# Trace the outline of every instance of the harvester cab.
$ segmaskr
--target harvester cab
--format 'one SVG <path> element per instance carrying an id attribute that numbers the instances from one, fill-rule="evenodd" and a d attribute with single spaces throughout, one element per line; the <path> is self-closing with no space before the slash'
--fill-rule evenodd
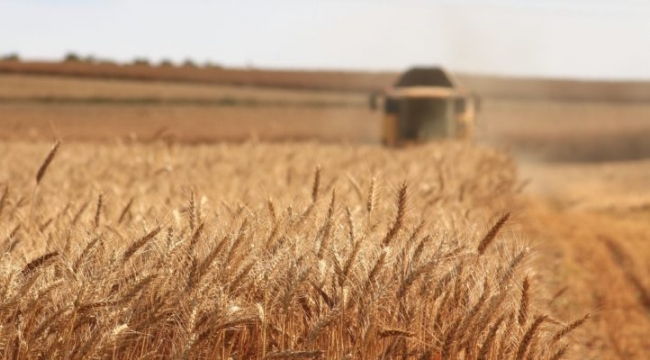
<path id="1" fill-rule="evenodd" d="M 478 99 L 454 79 L 450 74 L 439 68 L 412 68 L 402 75 L 396 83 L 382 92 L 372 94 L 370 101 L 370 107 L 376 109 L 383 107 L 384 114 L 382 124 L 382 143 L 391 146 L 423 142 L 439 139 L 452 139 L 473 140 Z"/>

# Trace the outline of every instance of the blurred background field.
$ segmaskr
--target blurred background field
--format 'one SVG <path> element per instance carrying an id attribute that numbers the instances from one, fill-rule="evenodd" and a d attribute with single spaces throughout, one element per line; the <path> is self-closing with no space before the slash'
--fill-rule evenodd
<path id="1" fill-rule="evenodd" d="M 169 81 L 164 69 L 155 72 L 145 81 L 121 78 L 102 79 L 100 65 L 86 65 L 84 78 L 65 71 L 67 64 L 57 66 L 49 65 L 50 72 L 58 75 L 37 75 L 28 67 L 20 70 L 28 74 L 0 74 L 0 138 L 50 139 L 54 138 L 95 140 L 130 137 L 144 139 L 162 135 L 186 142 L 200 142 L 220 140 L 241 141 L 251 138 L 276 141 L 285 139 L 304 140 L 346 141 L 368 143 L 379 143 L 381 112 L 368 109 L 370 91 L 386 85 L 396 75 L 375 73 L 277 72 L 258 70 L 218 70 L 221 75 L 212 80 L 203 82 L 191 78 L 180 81 Z M 512 79 L 475 80 L 485 85 L 472 88 L 481 98 L 481 108 L 478 117 L 478 141 L 512 151 L 518 156 L 539 160 L 564 161 L 597 161 L 638 159 L 650 156 L 650 121 L 650 105 L 634 97 L 622 99 L 617 97 L 649 86 L 645 84 L 604 83 L 590 84 L 603 91 L 578 91 L 579 96 L 570 94 L 572 87 L 548 80 L 516 80 L 517 86 L 508 86 Z M 232 85 L 229 76 L 248 78 L 249 85 Z M 191 69 L 193 74 L 209 79 L 210 69 Z M 367 84 L 359 88 L 347 86 L 363 79 Z M 590 87 L 581 82 L 573 81 L 573 88 Z M 93 66 L 98 73 L 91 79 Z"/>

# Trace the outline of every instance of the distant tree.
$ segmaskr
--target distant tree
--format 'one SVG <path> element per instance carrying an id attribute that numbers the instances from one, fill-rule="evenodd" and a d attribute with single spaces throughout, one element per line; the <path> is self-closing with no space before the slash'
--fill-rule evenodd
<path id="1" fill-rule="evenodd" d="M 107 65 L 116 65 L 116 63 L 114 60 L 103 58 L 99 58 L 101 59 L 96 59 L 96 64 Z"/>
<path id="2" fill-rule="evenodd" d="M 197 67 L 196 63 L 191 60 L 192 59 L 188 59 L 183 62 L 183 67 L 190 67 L 192 68 Z"/>
<path id="3" fill-rule="evenodd" d="M 219 69 L 223 67 L 219 64 L 215 63 L 211 61 L 207 61 L 204 65 L 205 68 L 212 68 Z"/>
<path id="4" fill-rule="evenodd" d="M 132 64 L 135 65 L 146 66 L 150 66 L 150 62 L 148 59 L 144 58 L 137 58 L 135 59 L 134 59 Z"/>
<path id="5" fill-rule="evenodd" d="M 16 53 L 11 53 L 6 55 L 1 58 L 2 61 L 6 61 L 19 62 L 20 60 L 20 58 L 18 54 Z"/>
<path id="6" fill-rule="evenodd" d="M 160 62 L 159 66 L 164 67 L 173 67 L 174 65 L 172 61 L 168 59 L 164 59 Z"/>
<path id="7" fill-rule="evenodd" d="M 77 62 L 81 61 L 81 60 L 80 56 L 75 53 L 71 52 L 70 52 L 66 54 L 64 58 L 64 62 Z"/>

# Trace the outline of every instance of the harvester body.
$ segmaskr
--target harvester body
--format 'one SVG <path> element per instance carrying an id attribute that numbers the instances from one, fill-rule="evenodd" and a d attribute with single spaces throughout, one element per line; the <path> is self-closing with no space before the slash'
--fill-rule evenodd
<path id="1" fill-rule="evenodd" d="M 415 68 L 404 73 L 394 86 L 387 89 L 382 93 L 384 113 L 382 125 L 382 141 L 387 145 L 393 146 L 408 143 L 429 141 L 439 139 L 454 139 L 473 140 L 477 99 L 446 72 L 439 68 Z M 376 99 L 372 101 L 376 104 Z"/>

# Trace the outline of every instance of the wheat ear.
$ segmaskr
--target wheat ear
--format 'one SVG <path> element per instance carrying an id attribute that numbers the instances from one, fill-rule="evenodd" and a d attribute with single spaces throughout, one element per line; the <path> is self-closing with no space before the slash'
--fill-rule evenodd
<path id="1" fill-rule="evenodd" d="M 520 306 L 518 314 L 518 319 L 519 325 L 523 326 L 526 323 L 528 311 L 530 296 L 529 292 L 530 288 L 530 281 L 528 276 L 526 276 L 523 283 L 522 292 L 520 302 Z"/>
<path id="2" fill-rule="evenodd" d="M 553 342 L 556 342 L 565 336 L 572 331 L 581 326 L 589 319 L 590 315 L 588 312 L 585 316 L 569 324 L 555 334 L 552 339 Z"/>
<path id="3" fill-rule="evenodd" d="M 314 179 L 312 187 L 312 202 L 314 203 L 316 202 L 318 198 L 320 181 L 321 173 L 321 169 L 320 165 L 318 165 L 315 170 Z"/>
<path id="4" fill-rule="evenodd" d="M 503 215 L 491 228 L 481 241 L 478 247 L 478 251 L 479 255 L 483 254 L 488 246 L 494 241 L 497 235 L 502 227 L 510 217 L 510 213 L 508 212 Z"/>

